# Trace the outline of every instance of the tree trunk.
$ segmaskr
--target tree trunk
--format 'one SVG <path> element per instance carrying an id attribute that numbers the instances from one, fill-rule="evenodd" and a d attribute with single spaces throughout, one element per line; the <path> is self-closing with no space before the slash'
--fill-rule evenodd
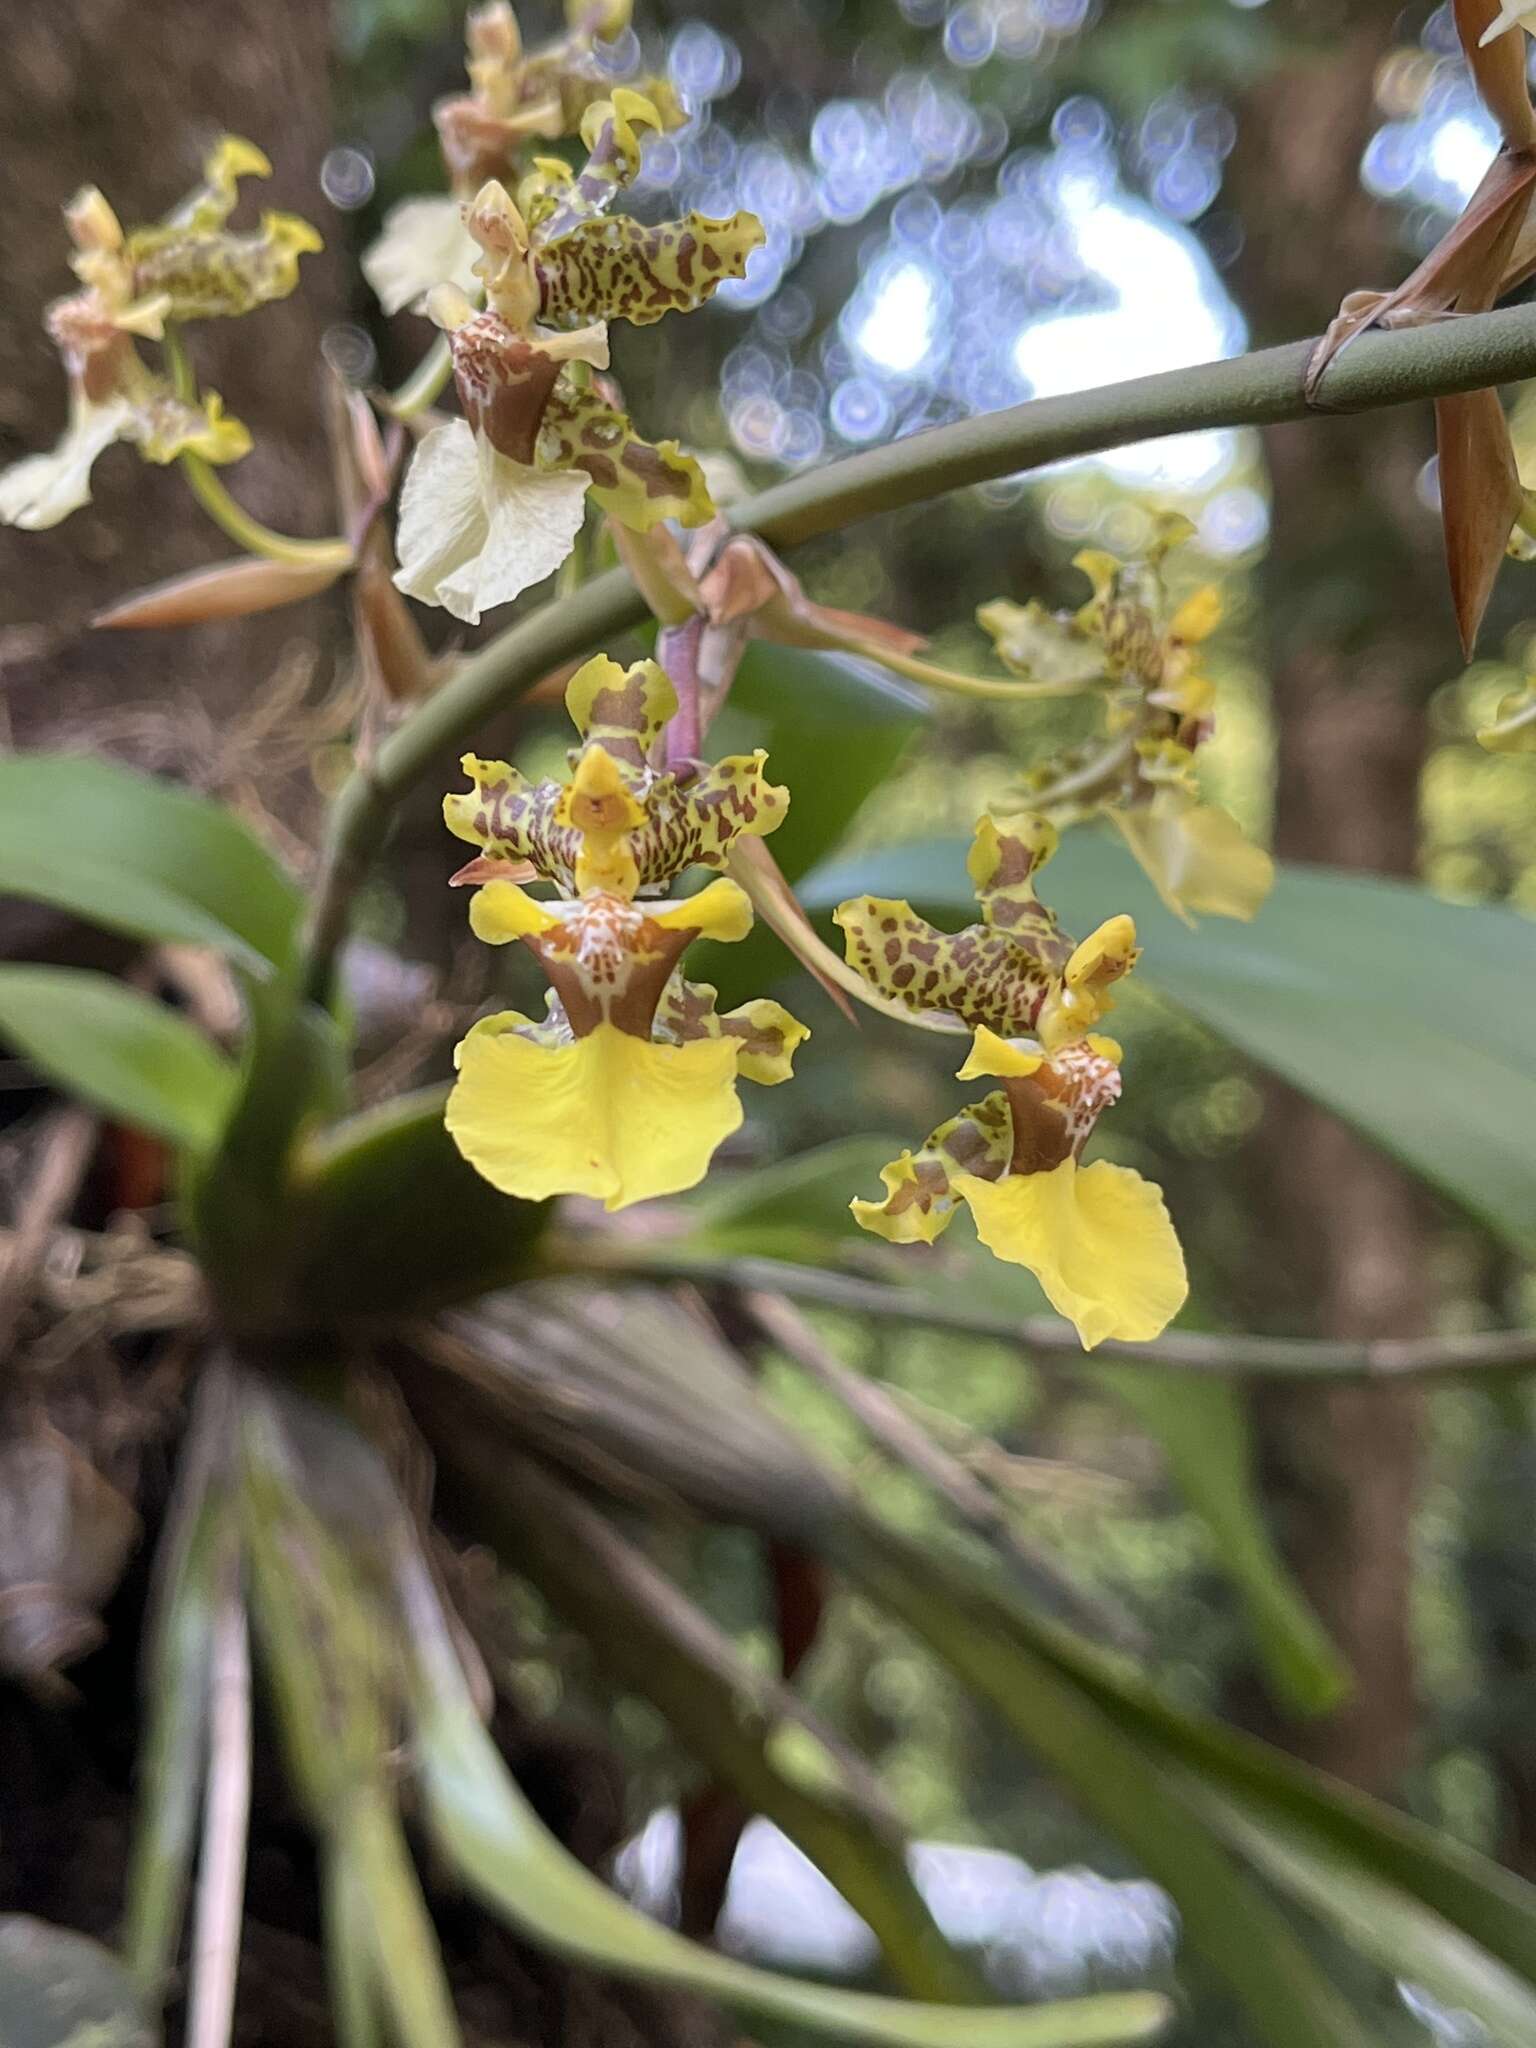
<path id="1" fill-rule="evenodd" d="M 1435 522 L 1415 488 L 1433 441 L 1427 410 L 1277 427 L 1266 438 L 1275 497 L 1264 606 L 1278 737 L 1276 843 L 1280 857 L 1400 875 L 1414 872 L 1427 695 L 1456 667 L 1455 637 Z M 1419 1400 L 1410 1392 L 1344 1388 L 1316 1391 L 1273 1387 L 1254 1397 L 1261 1482 L 1283 1551 L 1355 1673 L 1354 1696 L 1331 1716 L 1302 1724 L 1284 1718 L 1246 1678 L 1234 1702 L 1249 1724 L 1338 1775 L 1378 1792 L 1391 1792 L 1411 1759 L 1419 1729 L 1411 1626 L 1411 1533 L 1419 1466 Z M 1274 26 L 1281 36 L 1314 39 L 1256 88 L 1240 112 L 1241 143 L 1232 178 L 1248 241 L 1235 283 L 1257 346 L 1321 330 L 1346 290 L 1394 282 L 1404 267 L 1390 215 L 1360 190 L 1357 162 L 1372 125 L 1375 68 L 1393 41 L 1396 0 L 1357 6 L 1345 36 L 1326 0 L 1294 0 Z M 1268 1213 L 1259 1284 L 1284 1326 L 1343 1339 L 1415 1333 L 1428 1319 L 1425 1219 L 1416 1187 L 1333 1116 L 1277 1085 L 1257 1150 L 1255 1180 Z"/>

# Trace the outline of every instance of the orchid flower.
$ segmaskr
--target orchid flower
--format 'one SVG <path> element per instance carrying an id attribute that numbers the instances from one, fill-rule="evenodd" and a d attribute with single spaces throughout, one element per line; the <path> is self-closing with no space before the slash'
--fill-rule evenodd
<path id="1" fill-rule="evenodd" d="M 654 226 L 603 214 L 640 167 L 640 135 L 662 121 L 652 101 L 622 90 L 589 108 L 582 124 L 590 159 L 576 176 L 562 164 L 542 161 L 520 185 L 517 204 L 495 181 L 485 186 L 465 213 L 488 303 L 479 313 L 451 287 L 434 296 L 433 315 L 447 328 L 463 417 L 432 431 L 418 447 L 403 493 L 397 541 L 400 589 L 469 622 L 555 570 L 573 547 L 589 494 L 619 522 L 642 531 L 669 517 L 692 527 L 711 517 L 713 509 L 699 465 L 672 442 L 646 443 L 590 372 L 607 368 L 607 320 L 644 324 L 703 305 L 721 281 L 741 275 L 763 229 L 750 213 L 715 220 L 698 215 Z"/>
<path id="2" fill-rule="evenodd" d="M 1004 664 L 1019 674 L 1043 681 L 1103 684 L 1106 737 L 1033 770 L 1022 791 L 1023 800 L 1061 823 L 1101 813 L 1114 824 L 1170 909 L 1188 921 L 1191 910 L 1244 919 L 1253 917 L 1274 883 L 1271 856 L 1247 840 L 1229 812 L 1202 801 L 1195 772 L 1196 751 L 1213 732 L 1214 686 L 1198 667 L 1195 650 L 1214 631 L 1222 612 L 1216 588 L 1202 586 L 1175 607 L 1169 602 L 1162 565 L 1167 552 L 1194 529 L 1177 516 L 1163 521 L 1158 540 L 1145 559 L 1130 563 L 1093 549 L 1074 558 L 1093 586 L 1091 599 L 1075 613 L 1052 614 L 1036 601 L 1021 606 L 999 600 L 980 607 L 977 616 Z"/>
<path id="3" fill-rule="evenodd" d="M 96 458 L 115 441 L 131 441 L 145 460 L 165 465 L 187 451 L 219 464 L 235 461 L 250 450 L 250 435 L 239 421 L 225 416 L 217 393 L 193 403 L 179 397 L 168 378 L 145 365 L 136 343 L 163 339 L 167 323 L 241 315 L 296 288 L 299 256 L 322 246 L 317 232 L 297 216 L 268 210 L 253 233 L 233 233 L 225 224 L 236 202 L 239 177 L 270 175 L 270 163 L 252 144 L 225 136 L 206 159 L 203 184 L 159 224 L 125 232 L 107 199 L 94 187 L 84 188 L 64 211 L 75 254 L 71 261 L 83 289 L 50 305 L 44 323 L 61 356 L 69 382 L 69 423 L 52 452 L 23 459 L 0 474 L 0 522 L 36 530 L 54 525 L 90 501 L 90 474 Z"/>
<path id="4" fill-rule="evenodd" d="M 470 11 L 466 23 L 466 64 L 471 90 L 441 100 L 432 111 L 451 188 L 449 194 L 407 197 L 389 211 L 381 233 L 362 258 L 363 272 L 387 314 L 417 306 L 434 286 L 448 279 L 470 292 L 477 251 L 462 222 L 463 205 L 490 179 L 508 179 L 516 173 L 519 153 L 531 143 L 576 133 L 590 104 L 607 98 L 614 84 L 593 58 L 597 42 L 620 36 L 629 24 L 631 0 L 567 0 L 567 33 L 541 48 L 528 50 L 509 0 L 493 0 Z M 684 117 L 667 81 L 647 78 L 637 88 L 657 107 L 664 127 L 676 127 Z"/>
<path id="5" fill-rule="evenodd" d="M 1089 1349 L 1107 1338 L 1142 1341 L 1157 1336 L 1183 1304 L 1188 1288 L 1181 1251 L 1159 1190 L 1132 1170 L 1105 1161 L 1079 1163 L 1100 1114 L 1121 1095 L 1120 1048 L 1093 1029 L 1112 1006 L 1111 990 L 1137 959 L 1135 927 L 1128 916 L 1114 916 L 1076 946 L 1036 894 L 1035 877 L 1058 843 L 1054 826 L 1037 815 L 1002 822 L 983 816 L 967 863 L 982 909 L 982 922 L 952 934 L 937 930 L 904 902 L 866 897 L 844 902 L 835 913 L 852 967 L 913 1014 L 972 1032 L 972 1048 L 957 1078 L 997 1077 L 1004 1085 L 935 1128 L 916 1152 L 906 1151 L 883 1169 L 884 1201 L 854 1200 L 851 1212 L 862 1227 L 895 1243 L 932 1242 L 948 1227 L 961 1201 L 970 1208 L 979 1240 L 1000 1259 L 1028 1267 Z"/>
<path id="6" fill-rule="evenodd" d="M 445 1122 L 462 1154 L 493 1186 L 528 1200 L 572 1192 L 601 1198 L 611 1210 L 701 1181 L 718 1146 L 742 1122 L 738 1075 L 769 1086 L 790 1078 L 793 1051 L 809 1032 L 776 1002 L 761 999 L 719 1015 L 713 987 L 684 980 L 680 960 L 696 938 L 739 941 L 753 924 L 750 904 L 737 884 L 721 875 L 691 897 L 658 894 L 691 864 L 721 869 L 739 836 L 767 834 L 783 821 L 789 794 L 764 778 L 765 753 L 723 759 L 686 776 L 657 770 L 651 760 L 678 700 L 665 671 L 649 660 L 625 670 L 602 655 L 585 664 L 568 685 L 566 703 L 580 736 L 567 781 L 530 782 L 506 762 L 464 758 L 472 789 L 444 800 L 449 830 L 483 850 L 454 880 L 475 885 L 470 928 L 487 944 L 522 942 L 550 982 L 544 1019 L 509 1010 L 479 1021 L 461 1043 Z M 555 884 L 555 898 L 537 901 L 520 883 L 533 877 Z"/>

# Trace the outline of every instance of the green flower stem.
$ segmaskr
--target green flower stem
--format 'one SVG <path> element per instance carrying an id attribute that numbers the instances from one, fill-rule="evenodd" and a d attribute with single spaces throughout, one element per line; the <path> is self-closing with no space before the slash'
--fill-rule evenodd
<path id="1" fill-rule="evenodd" d="M 736 1293 L 779 1295 L 845 1313 L 950 1331 L 1014 1345 L 1037 1359 L 1086 1369 L 1115 1360 L 1219 1378 L 1384 1382 L 1423 1381 L 1482 1375 L 1524 1376 L 1536 1366 L 1536 1330 L 1492 1331 L 1442 1338 L 1377 1340 L 1359 1343 L 1175 1331 L 1147 1342 L 1104 1341 L 1089 1355 L 1069 1322 L 1055 1317 L 1018 1318 L 968 1306 L 951 1293 L 939 1298 L 907 1284 L 893 1284 L 765 1257 L 595 1240 L 589 1234 L 578 1240 L 551 1236 L 540 1255 L 549 1270 L 656 1281 L 675 1278 Z"/>
<path id="2" fill-rule="evenodd" d="M 215 524 L 247 553 L 296 567 L 346 569 L 354 560 L 354 549 L 343 539 L 310 540 L 285 535 L 268 528 L 245 511 L 228 492 L 214 466 L 194 452 L 184 452 L 176 459 L 193 493 Z M 173 325 L 167 327 L 164 338 L 165 355 L 177 395 L 186 404 L 199 402 L 195 378 L 180 331 Z"/>
<path id="3" fill-rule="evenodd" d="M 954 670 L 870 642 L 860 650 L 867 658 L 907 678 L 930 687 L 976 698 L 1004 701 L 1024 701 L 1084 694 L 1092 685 L 1085 681 L 1043 681 L 1004 676 L 985 676 Z"/>
<path id="4" fill-rule="evenodd" d="M 1029 403 L 930 430 L 795 476 L 737 507 L 733 524 L 780 548 L 970 485 L 1157 436 L 1204 429 L 1270 425 L 1320 414 L 1366 411 L 1536 376 L 1536 307 L 1521 307 L 1360 336 L 1329 366 L 1311 403 L 1303 387 L 1315 340 Z M 648 607 L 625 573 L 613 570 L 515 624 L 463 664 L 449 683 L 383 742 L 373 760 L 345 785 L 334 808 L 309 943 L 309 987 L 318 995 L 328 984 L 330 958 L 344 931 L 350 894 L 382 840 L 390 809 L 411 787 L 471 740 L 480 725 L 552 669 L 643 623 Z"/>
<path id="5" fill-rule="evenodd" d="M 431 407 L 442 393 L 452 373 L 451 351 L 446 335 L 439 335 L 410 376 L 382 401 L 382 408 L 392 417 L 403 420 L 410 419 Z"/>

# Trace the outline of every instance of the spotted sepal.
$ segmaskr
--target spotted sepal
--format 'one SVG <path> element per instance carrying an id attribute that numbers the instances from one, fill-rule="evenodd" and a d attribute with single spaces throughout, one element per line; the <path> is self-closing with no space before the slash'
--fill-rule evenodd
<path id="1" fill-rule="evenodd" d="M 584 744 L 600 744 L 616 761 L 635 770 L 645 770 L 650 750 L 677 709 L 677 695 L 665 671 L 653 660 L 642 660 L 627 668 L 601 654 L 588 662 L 572 678 L 565 693 L 566 708 Z"/>
<path id="2" fill-rule="evenodd" d="M 775 1085 L 791 1079 L 794 1050 L 810 1035 L 809 1030 L 776 1001 L 756 998 L 723 1015 L 716 1010 L 717 991 L 711 985 L 690 983 L 675 973 L 664 991 L 656 1013 L 653 1035 L 663 1042 L 683 1043 L 700 1038 L 730 1039 L 736 1041 L 738 1073 L 761 1085 Z"/>
<path id="3" fill-rule="evenodd" d="M 572 887 L 575 862 L 581 847 L 581 833 L 574 826 L 559 824 L 556 814 L 564 789 L 551 779 L 533 783 L 508 763 L 465 754 L 460 765 L 474 786 L 469 792 L 450 792 L 444 799 L 444 819 L 451 833 L 498 859 L 530 862 L 541 876 L 568 890 Z"/>
<path id="4" fill-rule="evenodd" d="M 1104 651 L 1073 615 L 1052 614 L 1036 599 L 1022 605 L 999 599 L 978 607 L 976 621 L 992 640 L 1000 661 L 1014 673 L 1029 680 L 1065 684 L 1091 682 L 1105 674 Z"/>
<path id="5" fill-rule="evenodd" d="M 789 789 L 771 783 L 764 773 L 766 751 L 758 750 L 752 754 L 725 757 L 705 768 L 694 780 L 684 783 L 670 775 L 657 777 L 645 799 L 646 821 L 631 834 L 630 845 L 643 881 L 668 878 L 697 863 L 717 870 L 725 868 L 733 842 L 745 835 L 766 837 L 783 821 L 789 807 Z"/>
<path id="6" fill-rule="evenodd" d="M 628 418 L 589 387 L 579 387 L 568 374 L 557 382 L 546 404 L 537 443 L 537 462 L 546 469 L 578 468 L 589 476 L 591 493 L 601 507 L 622 524 L 640 533 L 669 518 L 691 528 L 708 522 L 715 510 L 700 466 L 672 440 L 653 445 L 639 437 Z"/>
<path id="7" fill-rule="evenodd" d="M 691 312 L 706 302 L 722 282 L 744 275 L 749 256 L 764 240 L 763 226 L 755 215 L 742 211 L 722 219 L 694 213 L 680 220 L 648 225 L 627 217 L 577 221 L 555 241 L 541 238 L 534 260 L 541 289 L 541 319 L 557 329 L 578 326 L 599 319 L 622 319 L 638 325 L 651 324 L 671 312 Z"/>
<path id="8" fill-rule="evenodd" d="M 1074 941 L 1061 930 L 1054 912 L 1040 901 L 1035 886 L 1036 875 L 1057 849 L 1060 837 L 1050 821 L 1036 813 L 1025 813 L 1000 825 L 988 814 L 979 821 L 966 865 L 987 925 L 1015 940 L 1044 969 L 1058 973 L 1072 955 Z"/>
<path id="9" fill-rule="evenodd" d="M 949 1225 L 959 1200 L 951 1184 L 951 1175 L 970 1174 L 992 1182 L 1007 1173 L 1012 1143 L 1011 1115 L 1006 1094 L 997 1090 L 934 1129 L 917 1152 L 906 1151 L 880 1171 L 886 1192 L 884 1201 L 854 1200 L 849 1208 L 862 1228 L 896 1243 L 933 1242 Z"/>
<path id="10" fill-rule="evenodd" d="M 916 1014 L 943 1013 L 973 1028 L 984 1024 L 1006 1038 L 1029 1034 L 1056 980 L 1051 970 L 1016 939 L 987 924 L 974 924 L 954 933 L 943 932 L 918 915 L 906 901 L 865 897 L 845 901 L 834 911 L 834 921 L 844 932 L 847 962 L 872 985 Z"/>
<path id="11" fill-rule="evenodd" d="M 294 214 L 267 211 L 256 231 L 244 235 L 222 230 L 159 228 L 142 230 L 128 237 L 127 252 L 133 266 L 134 291 L 141 297 L 165 295 L 171 316 L 182 321 L 241 316 L 261 305 L 290 295 L 298 285 L 300 257 L 323 248 L 322 236 L 307 222 Z"/>

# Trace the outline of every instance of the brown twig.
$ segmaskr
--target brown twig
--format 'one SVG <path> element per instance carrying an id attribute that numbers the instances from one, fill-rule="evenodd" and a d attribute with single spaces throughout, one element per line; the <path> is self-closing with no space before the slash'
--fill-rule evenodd
<path id="1" fill-rule="evenodd" d="M 43 1133 L 32 1179 L 18 1205 L 15 1226 L 0 1242 L 5 1255 L 0 1266 L 0 1358 L 9 1357 L 20 1321 L 32 1299 L 54 1232 L 74 1201 L 95 1147 L 99 1127 L 93 1113 L 72 1105 L 53 1113 Z"/>

